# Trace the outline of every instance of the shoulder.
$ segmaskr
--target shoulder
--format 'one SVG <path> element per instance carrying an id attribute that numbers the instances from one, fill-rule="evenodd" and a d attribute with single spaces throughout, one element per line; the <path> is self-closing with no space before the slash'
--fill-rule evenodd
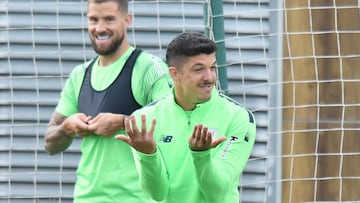
<path id="1" fill-rule="evenodd" d="M 89 60 L 81 64 L 79 64 L 73 68 L 73 69 L 70 74 L 70 77 L 83 77 L 83 74 L 84 76 L 86 70 L 93 61 L 97 59 L 95 58 L 90 60 Z"/>
<path id="2" fill-rule="evenodd" d="M 230 97 L 220 92 L 218 92 L 218 97 L 226 107 L 227 110 L 228 108 L 229 113 L 234 115 L 237 119 L 244 121 L 244 119 L 248 120 L 249 123 L 255 123 L 255 118 L 253 112 L 248 109 L 248 108 L 241 104 L 237 101 Z"/>
<path id="3" fill-rule="evenodd" d="M 141 50 L 141 52 L 139 56 L 141 59 L 154 60 L 154 59 L 157 60 L 163 61 L 160 57 L 145 50 Z"/>
<path id="4" fill-rule="evenodd" d="M 137 63 L 139 63 L 139 60 L 142 67 L 143 65 L 157 67 L 163 68 L 168 66 L 167 65 L 164 60 L 160 58 L 160 57 L 143 50 L 142 51 L 138 58 Z"/>
<path id="5" fill-rule="evenodd" d="M 145 51 L 142 51 L 137 60 L 135 64 L 134 72 L 135 70 L 139 75 L 143 75 L 149 78 L 158 78 L 168 74 L 168 65 L 159 57 Z"/>
<path id="6" fill-rule="evenodd" d="M 164 112 L 164 109 L 169 107 L 167 103 L 169 103 L 170 96 L 172 94 L 165 96 L 142 107 L 134 112 L 134 114 L 150 114 L 155 113 Z"/>

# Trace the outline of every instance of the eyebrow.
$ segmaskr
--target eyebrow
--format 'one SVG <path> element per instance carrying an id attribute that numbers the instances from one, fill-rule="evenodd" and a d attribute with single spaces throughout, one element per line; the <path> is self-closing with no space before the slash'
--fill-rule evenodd
<path id="1" fill-rule="evenodd" d="M 201 63 L 197 63 L 192 66 L 202 66 L 206 64 Z M 215 61 L 212 65 L 212 66 L 216 65 L 215 66 L 217 65 L 217 61 Z"/>

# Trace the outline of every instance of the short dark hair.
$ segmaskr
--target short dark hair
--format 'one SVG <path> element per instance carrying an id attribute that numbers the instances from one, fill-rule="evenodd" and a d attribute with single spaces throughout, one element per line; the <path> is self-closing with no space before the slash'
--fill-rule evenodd
<path id="1" fill-rule="evenodd" d="M 175 37 L 169 44 L 167 48 L 166 55 L 166 61 L 169 66 L 173 66 L 179 68 L 181 67 L 185 59 L 189 57 L 194 56 L 201 54 L 211 54 L 216 51 L 217 47 L 215 42 L 204 35 L 198 32 L 184 32 Z"/>
<path id="2" fill-rule="evenodd" d="M 113 2 L 117 3 L 120 11 L 124 13 L 128 13 L 128 0 L 88 0 L 88 4 L 91 3 L 98 3 L 96 4 L 108 2 Z"/>

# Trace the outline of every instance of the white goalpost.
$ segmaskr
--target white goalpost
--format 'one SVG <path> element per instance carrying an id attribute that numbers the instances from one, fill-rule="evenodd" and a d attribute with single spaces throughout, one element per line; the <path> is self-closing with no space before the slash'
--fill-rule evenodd
<path id="1" fill-rule="evenodd" d="M 309 202 L 360 202 L 360 169 L 360 139 L 359 132 L 360 105 L 360 67 L 360 0 L 222 0 L 222 14 L 212 13 L 212 0 L 129 0 L 129 10 L 134 16 L 133 23 L 128 32 L 128 38 L 132 45 L 164 58 L 167 45 L 176 34 L 185 31 L 210 31 L 210 37 L 214 38 L 214 31 L 224 30 L 224 36 L 215 42 L 224 44 L 225 48 L 222 52 L 225 62 L 219 68 L 227 76 L 219 78 L 220 89 L 255 113 L 257 124 L 257 138 L 251 157 L 239 181 L 240 202 L 246 203 L 259 202 L 282 202 L 286 203 Z M 75 66 L 95 56 L 88 38 L 86 12 L 87 0 L 0 0 L 0 203 L 43 202 L 72 202 L 73 186 L 76 179 L 75 173 L 80 155 L 79 147 L 81 140 L 77 138 L 66 152 L 53 156 L 47 155 L 44 149 L 44 132 L 65 81 Z M 223 27 L 219 27 L 213 20 L 223 21 Z"/>

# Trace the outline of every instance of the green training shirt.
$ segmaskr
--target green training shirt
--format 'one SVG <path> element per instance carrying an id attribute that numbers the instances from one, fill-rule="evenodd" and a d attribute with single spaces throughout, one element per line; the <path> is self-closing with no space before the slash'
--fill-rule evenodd
<path id="1" fill-rule="evenodd" d="M 130 148 L 127 144 L 115 140 L 114 137 L 106 137 L 99 135 L 82 137 L 81 146 L 81 157 L 77 171 L 77 179 L 74 191 L 74 203 L 91 202 L 111 203 L 121 202 L 149 203 L 149 198 L 141 189 Z M 168 67 L 161 59 L 143 51 L 139 56 L 134 66 L 131 85 L 134 97 L 139 104 L 145 105 L 168 94 L 170 91 L 171 80 L 168 74 Z M 90 62 L 87 62 L 74 68 L 64 86 L 56 111 L 63 115 L 68 117 L 79 112 L 78 107 L 78 97 L 86 69 Z M 99 67 L 97 61 L 94 63 L 93 70 L 91 77 L 91 83 L 94 89 L 99 90 L 103 90 L 112 84 L 121 70 L 127 59 L 135 48 L 131 47 L 124 55 L 111 65 L 106 67 Z M 116 134 L 125 132 L 120 130 Z"/>
<path id="2" fill-rule="evenodd" d="M 147 128 L 150 128 L 152 119 L 156 117 L 156 124 L 154 134 L 154 138 L 157 144 L 157 152 L 151 155 L 144 154 L 133 150 L 140 177 L 141 184 L 144 189 L 150 196 L 156 200 L 161 200 L 165 203 L 239 203 L 239 195 L 238 188 L 240 176 L 248 160 L 255 142 L 256 130 L 256 124 L 253 114 L 228 97 L 220 93 L 214 88 L 211 99 L 204 103 L 198 104 L 194 110 L 190 112 L 186 112 L 179 106 L 175 103 L 174 96 L 171 94 L 155 103 L 134 112 L 137 120 L 137 124 L 141 126 L 140 118 L 142 114 L 146 115 Z M 191 151 L 189 147 L 189 139 L 196 124 L 202 124 L 208 127 L 215 138 L 222 136 L 227 136 L 226 140 L 215 148 L 204 151 Z"/>

